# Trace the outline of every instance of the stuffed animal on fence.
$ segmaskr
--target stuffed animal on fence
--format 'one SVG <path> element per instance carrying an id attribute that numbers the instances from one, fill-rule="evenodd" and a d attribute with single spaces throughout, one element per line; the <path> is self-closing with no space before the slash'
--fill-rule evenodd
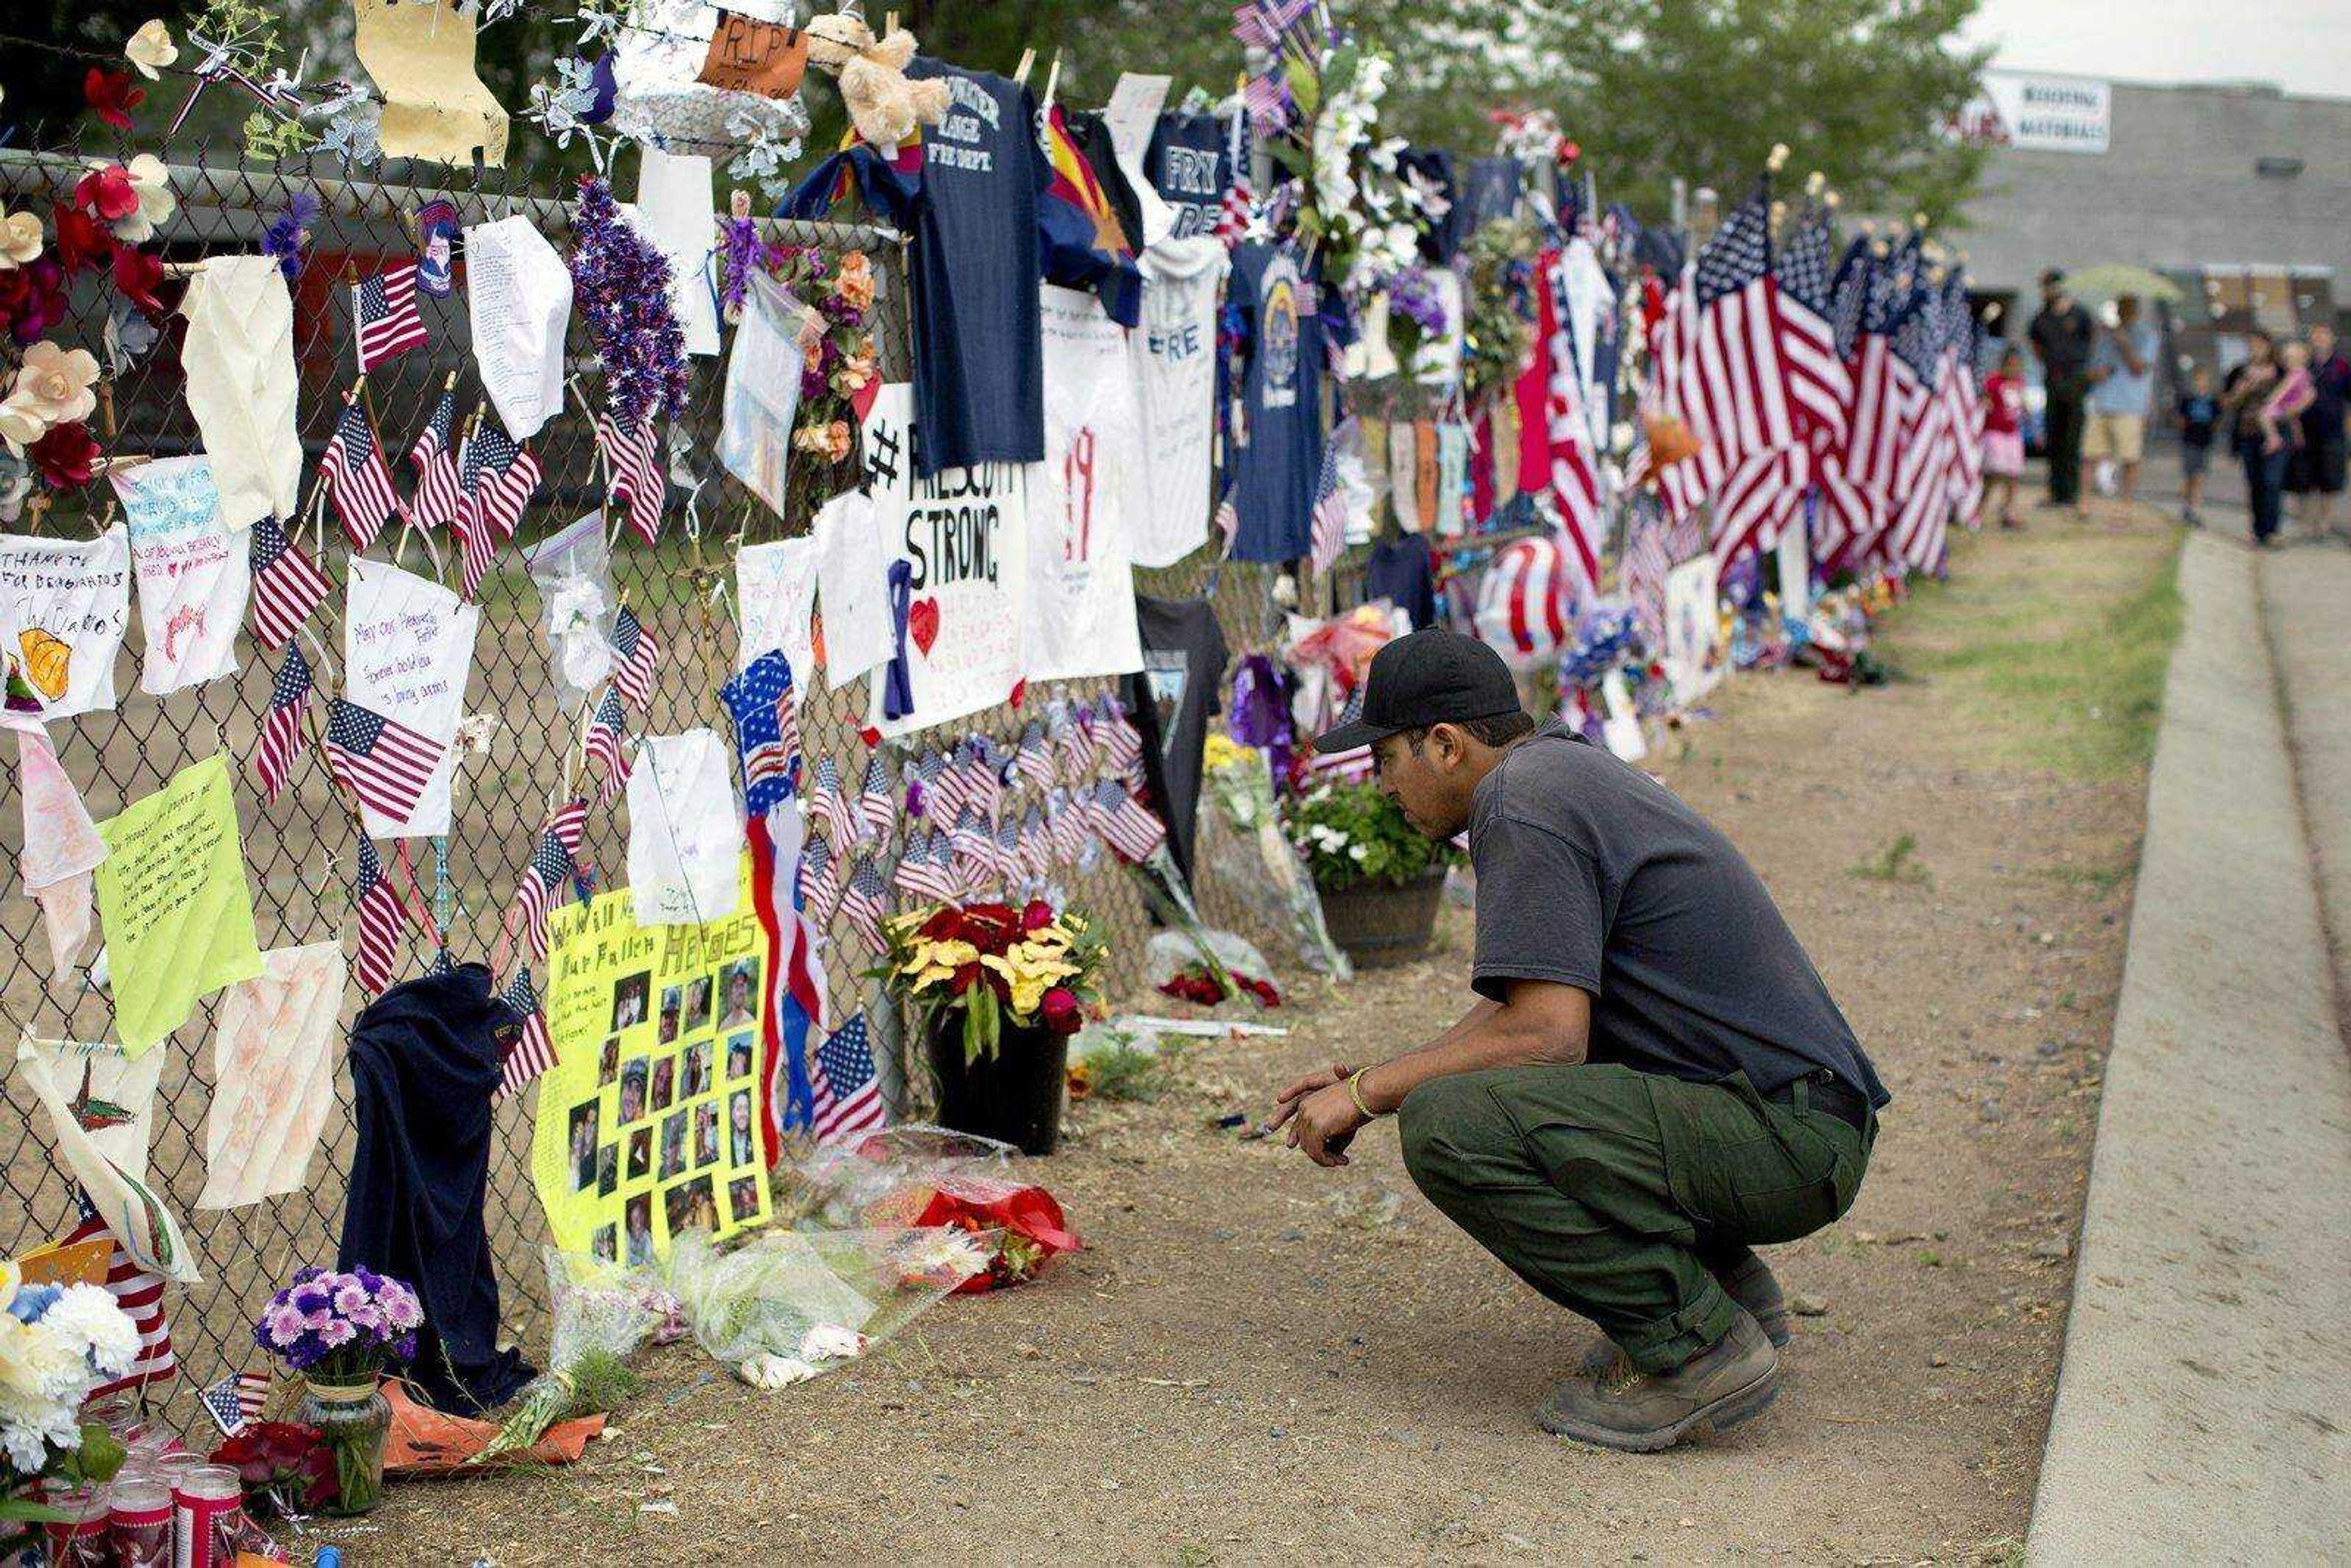
<path id="1" fill-rule="evenodd" d="M 914 35 L 901 27 L 877 40 L 862 18 L 845 11 L 815 17 L 805 26 L 809 63 L 835 76 L 854 130 L 864 141 L 879 148 L 893 148 L 914 135 L 919 125 L 937 124 L 944 117 L 950 99 L 946 79 L 911 80 L 904 73 L 917 48 Z"/>

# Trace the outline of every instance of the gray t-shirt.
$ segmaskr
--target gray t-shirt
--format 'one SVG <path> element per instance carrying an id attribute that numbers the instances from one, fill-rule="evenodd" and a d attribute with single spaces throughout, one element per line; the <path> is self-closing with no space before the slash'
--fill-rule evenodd
<path id="1" fill-rule="evenodd" d="M 1727 838 L 1652 778 L 1552 722 L 1513 748 L 1477 788 L 1468 837 L 1478 881 L 1473 988 L 1499 1001 L 1513 978 L 1573 984 L 1593 997 L 1590 1059 L 1702 1082 L 1742 1071 L 1765 1093 L 1823 1066 L 1878 1106 L 1890 1098 L 1825 986 L 1756 874 Z"/>

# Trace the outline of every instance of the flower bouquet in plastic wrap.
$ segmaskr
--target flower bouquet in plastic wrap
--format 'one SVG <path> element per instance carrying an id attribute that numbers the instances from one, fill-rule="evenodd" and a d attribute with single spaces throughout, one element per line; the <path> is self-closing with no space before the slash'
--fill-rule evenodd
<path id="1" fill-rule="evenodd" d="M 1301 963 L 1342 981 L 1352 977 L 1352 963 L 1328 935 L 1319 898 L 1283 833 L 1267 754 L 1213 733 L 1205 747 L 1205 774 L 1208 795 L 1216 807 L 1213 831 L 1203 835 L 1201 853 L 1220 889 L 1238 899 L 1265 930 L 1288 934 Z"/>
<path id="2" fill-rule="evenodd" d="M 982 1267 L 954 1288 L 972 1294 L 1032 1279 L 1054 1257 L 1081 1246 L 1051 1193 L 1014 1175 L 1010 1145 L 933 1126 L 892 1128 L 848 1144 L 820 1149 L 801 1166 L 798 1198 L 820 1223 L 867 1228 L 942 1229 L 965 1236 L 984 1248 Z"/>
<path id="3" fill-rule="evenodd" d="M 553 1303 L 553 1325 L 545 1370 L 525 1388 L 510 1418 L 475 1453 L 457 1457 L 464 1464 L 475 1465 L 538 1447 L 559 1422 L 610 1412 L 636 1392 L 641 1380 L 626 1361 L 667 1322 L 674 1303 L 660 1280 L 650 1270 L 548 1248 L 542 1249 Z M 464 1440 L 465 1433 L 448 1433 L 449 1441 Z"/>

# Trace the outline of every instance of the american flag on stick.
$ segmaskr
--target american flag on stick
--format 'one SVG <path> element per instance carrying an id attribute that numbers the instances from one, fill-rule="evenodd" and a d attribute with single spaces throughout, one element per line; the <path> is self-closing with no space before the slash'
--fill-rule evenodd
<path id="1" fill-rule="evenodd" d="M 616 686 L 608 686 L 590 719 L 584 747 L 586 759 L 599 768 L 602 775 L 596 800 L 598 807 L 608 807 L 619 797 L 629 778 L 630 765 L 623 749 L 625 739 L 625 716 Z"/>
<path id="2" fill-rule="evenodd" d="M 1774 258 L 1778 340 L 1799 434 L 1815 453 L 1841 450 L 1844 443 L 1852 382 L 1839 347 L 1834 315 L 1834 290 L 1832 266 L 1833 237 L 1829 207 L 1811 202 Z"/>
<path id="3" fill-rule="evenodd" d="M 658 641 L 644 628 L 632 609 L 623 604 L 616 613 L 611 642 L 617 658 L 612 675 L 613 682 L 629 706 L 642 714 L 647 710 L 652 694 L 661 650 Z"/>
<path id="4" fill-rule="evenodd" d="M 446 749 L 444 744 L 339 695 L 329 701 L 325 753 L 330 774 L 371 810 L 392 821 L 404 821 L 413 810 Z"/>
<path id="5" fill-rule="evenodd" d="M 886 841 L 896 823 L 897 812 L 893 789 L 886 765 L 877 751 L 870 756 L 855 807 L 858 822 L 858 836 L 861 841 Z"/>
<path id="6" fill-rule="evenodd" d="M 256 642 L 263 647 L 285 646 L 329 595 L 331 584 L 314 559 L 289 537 L 283 525 L 275 517 L 262 517 L 252 526 L 248 557 L 253 580 L 249 622 Z"/>
<path id="7" fill-rule="evenodd" d="M 820 1144 L 843 1140 L 886 1126 L 887 1121 L 864 1015 L 861 1011 L 822 1041 L 812 1055 L 810 1066 L 813 1100 L 812 1133 Z"/>
<path id="8" fill-rule="evenodd" d="M 408 456 L 416 482 L 408 514 L 413 524 L 419 528 L 447 528 L 455 523 L 460 494 L 455 433 L 456 402 L 454 388 L 444 389 Z"/>
<path id="9" fill-rule="evenodd" d="M 1691 284 L 1696 319 L 1678 364 L 1671 367 L 1683 413 L 1710 451 L 1714 476 L 1714 554 L 1724 566 L 1751 549 L 1770 547 L 1802 494 L 1801 485 L 1790 489 L 1787 465 L 1764 460 L 1798 442 L 1778 332 L 1777 286 L 1772 275 L 1766 189 L 1760 183 L 1699 253 Z"/>
<path id="10" fill-rule="evenodd" d="M 266 1372 L 244 1371 L 228 1375 L 203 1390 L 198 1397 L 206 1414 L 226 1437 L 234 1437 L 246 1426 L 259 1419 L 265 1409 L 272 1388 L 272 1376 Z"/>
<path id="11" fill-rule="evenodd" d="M 269 707 L 260 726 L 254 758 L 254 771 L 267 803 L 274 803 L 290 777 L 292 767 L 302 748 L 302 727 L 314 688 L 312 668 L 296 643 L 288 641 L 283 661 L 273 681 Z"/>
<path id="12" fill-rule="evenodd" d="M 500 1083 L 492 1099 L 500 1102 L 519 1092 L 555 1064 L 555 1055 L 541 998 L 532 980 L 529 965 L 521 964 L 508 986 L 500 994 L 500 998 L 515 1014 L 519 1025 L 518 1031 L 504 1051 Z"/>
<path id="13" fill-rule="evenodd" d="M 607 413 L 598 413 L 595 424 L 596 439 L 610 473 L 612 497 L 625 503 L 627 520 L 633 530 L 649 545 L 657 539 L 666 492 L 667 478 L 660 434 L 649 414 L 642 423 L 625 429 Z"/>
<path id="14" fill-rule="evenodd" d="M 1597 591 L 1605 520 L 1599 459 L 1593 449 L 1592 428 L 1571 317 L 1558 306 L 1565 292 L 1561 272 L 1563 253 L 1554 251 L 1544 256 L 1545 285 L 1539 300 L 1540 327 L 1549 334 L 1549 373 L 1546 389 L 1546 415 L 1552 460 L 1551 496 L 1558 509 L 1574 580 L 1569 595 L 1571 603 Z"/>
<path id="15" fill-rule="evenodd" d="M 885 911 L 888 890 L 872 859 L 859 855 L 847 879 L 836 913 L 849 923 L 871 950 L 879 955 L 887 949 L 880 925 Z"/>
<path id="16" fill-rule="evenodd" d="M 840 869 L 830 842 L 820 835 L 810 834 L 804 840 L 794 887 L 801 908 L 813 922 L 820 925 L 830 922 L 841 895 Z"/>
<path id="17" fill-rule="evenodd" d="M 893 873 L 892 885 L 913 899 L 935 902 L 952 899 L 959 890 L 945 858 L 936 852 L 941 839 L 930 831 L 914 828 L 906 837 L 900 859 Z"/>
<path id="18" fill-rule="evenodd" d="M 375 432 L 359 398 L 348 396 L 319 466 L 319 476 L 353 551 L 361 553 L 374 542 L 387 519 L 400 512 L 400 502 Z"/>
<path id="19" fill-rule="evenodd" d="M 1329 572 L 1344 552 L 1347 503 L 1338 479 L 1338 450 L 1341 433 L 1335 430 L 1325 444 L 1312 503 L 1310 551 L 1311 568 L 1318 575 Z"/>
<path id="20" fill-rule="evenodd" d="M 390 987 L 397 968 L 399 942 L 408 925 L 409 915 L 385 872 L 371 839 L 360 835 L 354 903 L 359 923 L 359 945 L 353 967 L 354 977 L 363 991 L 372 996 Z"/>
<path id="21" fill-rule="evenodd" d="M 513 538 L 520 518 L 538 486 L 541 472 L 538 460 L 492 421 L 477 418 L 459 462 L 459 496 L 454 522 L 463 544 L 464 597 L 475 601 L 500 545 Z"/>
<path id="22" fill-rule="evenodd" d="M 521 940 L 531 962 L 544 961 L 548 952 L 547 917 L 568 886 L 576 888 L 581 874 L 575 856 L 579 841 L 576 830 L 567 831 L 559 814 L 543 826 L 530 861 L 520 876 L 506 918 L 507 932 Z"/>
<path id="23" fill-rule="evenodd" d="M 1124 859 L 1137 862 L 1146 861 L 1163 843 L 1167 833 L 1165 825 L 1115 780 L 1104 779 L 1096 784 L 1093 800 L 1093 813 L 1097 829 L 1103 841 Z"/>
<path id="24" fill-rule="evenodd" d="M 854 840 L 855 820 L 842 792 L 837 764 L 830 756 L 817 759 L 805 801 L 810 826 L 821 826 L 835 851 L 843 849 Z"/>
<path id="25" fill-rule="evenodd" d="M 416 267 L 413 262 L 401 264 L 351 286 L 359 370 L 364 374 L 389 360 L 428 340 L 416 301 Z"/>

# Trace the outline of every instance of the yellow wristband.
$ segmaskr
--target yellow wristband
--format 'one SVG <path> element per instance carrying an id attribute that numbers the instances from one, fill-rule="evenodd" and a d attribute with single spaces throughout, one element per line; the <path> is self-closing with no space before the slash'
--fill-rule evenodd
<path id="1" fill-rule="evenodd" d="M 1359 1070 L 1345 1080 L 1351 1099 L 1357 1109 L 1367 1121 L 1378 1118 L 1377 1114 L 1368 1105 L 1364 1098 L 1360 1086 L 1361 1081 L 1369 1068 Z"/>

